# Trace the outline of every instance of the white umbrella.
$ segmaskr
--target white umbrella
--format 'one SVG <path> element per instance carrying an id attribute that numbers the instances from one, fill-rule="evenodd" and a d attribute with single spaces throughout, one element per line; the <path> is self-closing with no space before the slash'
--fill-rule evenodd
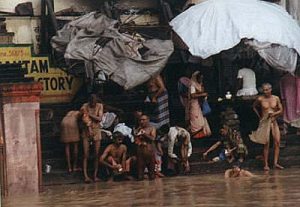
<path id="1" fill-rule="evenodd" d="M 294 50 L 300 55 L 300 29 L 296 21 L 281 7 L 275 4 L 257 0 L 207 0 L 207 1 L 191 7 L 173 19 L 170 23 L 174 31 L 178 34 L 188 47 L 192 55 L 199 56 L 204 59 L 210 56 L 231 48 L 238 44 L 244 38 L 257 40 L 259 42 L 265 42 L 277 44 Z"/>

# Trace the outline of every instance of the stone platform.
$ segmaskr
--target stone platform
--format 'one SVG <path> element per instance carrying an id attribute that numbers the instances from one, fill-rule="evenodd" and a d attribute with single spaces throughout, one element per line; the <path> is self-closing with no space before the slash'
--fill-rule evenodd
<path id="1" fill-rule="evenodd" d="M 78 172 L 70 174 L 67 173 L 65 167 L 66 164 L 62 154 L 62 157 L 54 159 L 47 161 L 52 164 L 52 169 L 51 173 L 47 174 L 43 173 L 43 186 L 55 185 L 70 184 L 83 183 L 82 172 Z M 194 144 L 193 153 L 190 159 L 191 167 L 191 172 L 184 176 L 204 174 L 209 174 L 224 173 L 225 169 L 230 168 L 230 164 L 225 162 L 215 163 L 210 163 L 202 159 L 202 153 L 206 150 L 208 146 L 202 147 L 197 146 L 197 140 L 193 140 Z M 300 166 L 300 137 L 294 134 L 291 134 L 286 137 L 286 146 L 282 148 L 280 154 L 280 162 L 285 168 L 298 167 Z M 243 163 L 242 167 L 251 171 L 262 171 L 263 167 L 263 163 L 261 158 L 254 159 L 262 152 L 262 147 L 254 149 L 250 149 L 251 154 L 250 154 L 248 159 Z M 270 150 L 270 155 L 273 155 L 273 150 Z M 179 176 L 183 176 L 183 174 L 179 174 Z M 272 161 L 269 162 L 272 163 Z"/>

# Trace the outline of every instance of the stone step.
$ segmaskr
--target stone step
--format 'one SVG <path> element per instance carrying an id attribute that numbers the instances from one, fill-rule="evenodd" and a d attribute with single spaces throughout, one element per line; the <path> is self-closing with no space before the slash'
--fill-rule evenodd
<path id="1" fill-rule="evenodd" d="M 63 158 L 65 155 L 64 148 L 60 148 L 62 149 L 45 150 L 42 152 L 42 156 L 43 160 L 58 158 Z"/>
<path id="2" fill-rule="evenodd" d="M 294 146 L 289 145 L 281 149 L 280 153 L 280 157 L 295 156 L 300 156 L 300 145 L 292 145 Z M 202 160 L 203 158 L 203 153 L 209 148 L 193 148 L 193 152 L 190 158 L 190 162 Z M 249 154 L 248 155 L 248 159 L 253 158 L 254 158 L 258 155 L 261 155 L 263 151 L 263 146 L 258 147 L 249 149 L 248 147 Z M 212 158 L 213 157 L 218 156 L 217 151 L 213 152 L 211 152 L 208 157 L 208 158 Z M 270 148 L 270 154 L 273 154 L 273 148 Z"/>
<path id="3" fill-rule="evenodd" d="M 288 135 L 287 134 L 286 142 L 287 146 L 300 145 L 300 135 L 292 134 Z"/>
<path id="4" fill-rule="evenodd" d="M 42 151 L 43 155 L 43 159 L 48 159 L 55 158 L 64 157 L 64 144 L 60 142 L 58 137 L 54 137 L 56 138 L 51 138 L 43 139 L 42 142 L 43 149 Z M 285 147 L 281 148 L 280 157 L 290 156 L 291 155 L 296 156 L 300 156 L 300 144 L 298 145 L 290 145 L 290 144 Z M 209 148 L 207 146 L 206 148 L 200 147 L 193 147 L 193 152 L 190 158 L 191 163 L 192 162 L 201 160 L 203 156 L 202 156 L 204 152 Z M 253 148 L 249 148 L 249 153 L 248 158 L 254 158 L 262 153 L 263 148 L 264 147 L 261 146 Z M 210 159 L 211 158 L 218 155 L 216 149 L 216 151 L 209 154 Z M 82 145 L 80 142 L 79 149 L 79 155 L 83 154 L 82 153 Z M 103 142 L 102 145 L 102 150 L 104 150 L 104 148 L 108 144 Z M 271 154 L 273 150 L 271 147 L 270 150 L 270 154 Z"/>
<path id="5" fill-rule="evenodd" d="M 198 174 L 213 173 L 217 173 L 224 172 L 226 168 L 227 169 L 231 167 L 231 165 L 225 162 L 215 163 L 211 163 L 200 161 L 198 162 L 194 162 L 190 163 L 191 167 L 191 174 Z M 300 166 L 300 156 L 289 156 L 285 157 L 280 157 L 280 162 L 285 168 L 298 167 Z M 242 168 L 247 169 L 252 171 L 261 170 L 263 169 L 263 162 L 264 161 L 260 160 L 251 159 L 246 161 L 242 164 Z M 272 163 L 272 160 L 269 162 Z"/>
<path id="6" fill-rule="evenodd" d="M 52 171 L 65 171 L 67 164 L 65 157 L 61 157 L 63 158 L 44 159 L 43 158 L 42 165 L 43 166 L 45 167 L 46 164 L 51 166 Z M 89 166 L 93 166 L 93 156 L 91 156 L 88 162 Z M 81 156 L 78 161 L 78 165 L 81 166 L 82 164 Z"/>
<path id="7" fill-rule="evenodd" d="M 43 167 L 46 163 L 47 164 L 51 165 L 53 170 L 61 170 L 66 168 L 66 162 L 64 154 L 64 151 L 56 151 L 54 152 L 50 151 L 48 157 L 45 156 L 47 156 L 45 152 L 43 154 Z M 300 164 L 300 151 L 298 146 L 294 146 L 281 151 L 280 158 L 280 162 L 284 165 L 286 165 L 291 166 L 295 164 L 299 161 L 299 166 Z M 203 165 L 206 170 L 205 166 L 209 166 L 209 170 L 214 169 L 215 165 L 218 169 L 219 167 L 217 166 L 223 165 L 227 162 L 213 163 L 211 163 L 207 160 L 203 160 L 201 151 L 198 151 L 192 154 L 194 155 L 189 159 L 191 164 L 191 166 L 196 166 L 197 169 L 199 165 L 202 170 Z M 262 167 L 259 165 L 262 165 L 262 161 L 248 158 L 246 161 L 246 165 L 252 168 Z M 79 154 L 79 165 L 81 165 L 82 153 L 81 151 Z M 92 166 L 93 163 L 93 158 L 92 153 L 89 161 Z M 273 153 L 272 149 L 270 152 L 270 157 L 272 157 Z M 51 153 L 55 153 L 55 156 L 51 154 Z"/>
<path id="8" fill-rule="evenodd" d="M 66 168 L 61 169 L 57 169 L 52 166 L 50 173 L 43 173 L 43 186 L 55 185 L 68 184 L 83 183 L 82 172 L 75 172 L 70 174 L 66 172 Z M 231 167 L 231 165 L 225 162 L 211 163 L 203 161 L 196 162 L 190 163 L 191 167 L 191 171 L 188 175 L 210 174 L 223 173 L 227 169 Z M 262 171 L 263 167 L 263 163 L 261 160 L 249 159 L 242 164 L 242 168 L 252 171 Z M 300 156 L 288 156 L 286 157 L 280 158 L 280 163 L 286 168 L 296 167 L 300 167 Z M 89 175 L 93 171 L 89 168 Z"/>
<path id="9" fill-rule="evenodd" d="M 43 186 L 59 185 L 66 184 L 72 184 L 81 183 L 83 182 L 82 173 L 83 172 L 78 172 L 72 173 L 70 174 L 65 171 L 67 170 L 53 170 L 49 172 L 51 173 L 43 173 L 42 180 L 43 178 Z"/>

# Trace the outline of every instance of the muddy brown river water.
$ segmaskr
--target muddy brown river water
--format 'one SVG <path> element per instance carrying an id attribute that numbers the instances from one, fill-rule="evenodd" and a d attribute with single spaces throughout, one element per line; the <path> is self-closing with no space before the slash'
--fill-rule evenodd
<path id="1" fill-rule="evenodd" d="M 300 206 L 300 168 L 292 168 L 279 171 L 271 171 L 268 175 L 261 172 L 254 172 L 258 176 L 254 178 L 233 178 L 225 180 L 222 174 L 189 176 L 159 179 L 152 181 L 143 181 L 139 182 L 135 181 L 117 182 L 102 182 L 94 184 L 79 184 L 56 186 L 47 187 L 43 193 L 33 196 L 12 197 L 2 200 L 2 206 L 7 207 L 64 207 L 68 206 L 77 207 L 85 206 L 89 207 L 104 206 L 121 207 L 130 206 L 134 207 L 141 206 L 209 206 L 213 207 L 224 206 L 249 206 L 253 207 L 260 206 Z"/>

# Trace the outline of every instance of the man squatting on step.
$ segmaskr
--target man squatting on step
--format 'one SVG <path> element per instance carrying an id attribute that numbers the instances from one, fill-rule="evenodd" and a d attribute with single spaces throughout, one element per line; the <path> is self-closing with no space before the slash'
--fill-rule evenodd
<path id="1" fill-rule="evenodd" d="M 114 175 L 119 174 L 125 174 L 129 172 L 130 170 L 130 157 L 127 161 L 126 158 L 127 149 L 126 145 L 122 144 L 124 139 L 123 133 L 119 132 L 114 132 L 113 135 L 113 141 L 115 142 L 107 146 L 104 152 L 101 156 L 99 162 L 112 170 Z"/>

